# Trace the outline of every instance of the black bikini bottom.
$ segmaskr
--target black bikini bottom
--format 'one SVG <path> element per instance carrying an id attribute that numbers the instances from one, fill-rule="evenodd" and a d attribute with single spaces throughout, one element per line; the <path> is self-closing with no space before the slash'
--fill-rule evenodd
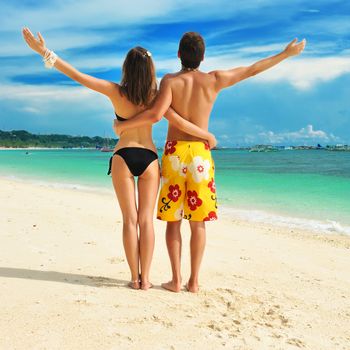
<path id="1" fill-rule="evenodd" d="M 154 160 L 158 159 L 158 155 L 153 151 L 149 149 L 145 148 L 137 147 L 126 147 L 118 150 L 110 157 L 108 175 L 111 173 L 112 164 L 112 160 L 115 155 L 119 155 L 123 158 L 131 173 L 135 176 L 140 176 L 146 169 Z"/>

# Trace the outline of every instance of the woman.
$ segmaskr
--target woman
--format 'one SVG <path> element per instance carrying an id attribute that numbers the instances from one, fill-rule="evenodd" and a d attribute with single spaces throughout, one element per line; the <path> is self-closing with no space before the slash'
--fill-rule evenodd
<path id="1" fill-rule="evenodd" d="M 146 127 L 131 129 L 122 134 L 115 148 L 114 153 L 110 160 L 110 168 L 113 184 L 119 203 L 123 217 L 123 242 L 126 256 L 131 272 L 131 280 L 129 284 L 130 288 L 148 290 L 152 285 L 149 280 L 149 275 L 154 246 L 153 214 L 159 185 L 159 166 L 156 148 L 152 140 L 152 125 Z M 129 51 L 124 62 L 122 80 L 120 85 L 113 82 L 101 79 L 82 73 L 60 58 L 53 51 L 47 50 L 43 36 L 39 32 L 37 40 L 28 28 L 23 28 L 23 34 L 24 38 L 30 48 L 41 55 L 47 68 L 55 68 L 77 82 L 108 97 L 112 104 L 117 118 L 121 122 L 151 106 L 156 95 L 157 89 L 155 70 L 150 52 L 140 47 L 135 47 Z M 212 135 L 183 119 L 173 111 L 169 110 L 165 118 L 187 133 L 215 142 Z M 136 204 L 135 176 L 138 177 L 137 185 L 138 199 Z"/>

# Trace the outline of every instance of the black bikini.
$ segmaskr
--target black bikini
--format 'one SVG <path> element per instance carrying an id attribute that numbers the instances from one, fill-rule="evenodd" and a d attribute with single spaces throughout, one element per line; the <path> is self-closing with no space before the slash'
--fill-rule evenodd
<path id="1" fill-rule="evenodd" d="M 154 160 L 158 159 L 158 155 L 153 151 L 149 149 L 140 147 L 125 147 L 118 150 L 110 157 L 108 175 L 111 173 L 112 164 L 112 160 L 115 155 L 119 155 L 123 158 L 131 173 L 135 176 L 140 176 L 146 169 Z M 117 120 L 122 121 L 128 120 L 119 116 L 115 113 Z"/>

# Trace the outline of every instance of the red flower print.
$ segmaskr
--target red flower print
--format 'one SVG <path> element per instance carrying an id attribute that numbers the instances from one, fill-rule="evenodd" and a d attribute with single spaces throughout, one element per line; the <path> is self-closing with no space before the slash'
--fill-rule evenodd
<path id="1" fill-rule="evenodd" d="M 204 142 L 204 144 L 205 150 L 209 150 L 210 148 L 209 143 L 208 142 Z"/>
<path id="2" fill-rule="evenodd" d="M 186 174 L 188 169 L 187 168 L 185 165 L 184 168 L 183 166 L 181 170 L 184 175 Z"/>
<path id="3" fill-rule="evenodd" d="M 181 191 L 179 187 L 179 185 L 175 184 L 177 185 L 172 186 L 171 184 L 169 187 L 169 192 L 167 196 L 168 196 L 168 198 L 174 202 L 176 202 L 181 195 Z"/>
<path id="4" fill-rule="evenodd" d="M 157 216 L 157 219 L 161 219 L 161 217 L 159 216 Z"/>
<path id="5" fill-rule="evenodd" d="M 177 141 L 167 141 L 165 147 L 165 155 L 171 154 L 175 152 L 176 150 L 176 148 L 174 147 L 177 143 Z"/>
<path id="6" fill-rule="evenodd" d="M 214 179 L 212 178 L 210 182 L 208 183 L 208 187 L 209 187 L 212 193 L 216 193 L 216 187 Z"/>
<path id="7" fill-rule="evenodd" d="M 189 206 L 191 210 L 196 210 L 196 208 L 202 205 L 202 201 L 198 196 L 198 195 L 196 191 L 187 191 L 187 198 L 188 206 Z"/>
<path id="8" fill-rule="evenodd" d="M 202 166 L 201 164 L 197 166 L 197 171 L 200 173 L 202 173 L 204 170 L 203 164 Z"/>
<path id="9" fill-rule="evenodd" d="M 217 220 L 217 216 L 215 212 L 213 211 L 212 211 L 207 214 L 209 215 L 202 220 L 204 221 L 212 221 Z"/>

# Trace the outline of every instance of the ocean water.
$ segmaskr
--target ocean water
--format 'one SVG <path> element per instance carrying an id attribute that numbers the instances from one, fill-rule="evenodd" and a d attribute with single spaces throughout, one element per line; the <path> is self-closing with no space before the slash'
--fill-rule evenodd
<path id="1" fill-rule="evenodd" d="M 232 218 L 240 218 L 260 222 L 274 223 L 291 227 L 300 227 L 328 233 L 335 232 L 350 233 L 350 153 L 313 150 L 290 150 L 275 152 L 257 153 L 239 150 L 224 149 L 213 151 L 216 170 L 216 182 L 221 213 Z M 107 191 L 112 190 L 111 178 L 107 174 L 109 158 L 112 154 L 93 150 L 0 150 L 0 176 L 20 178 L 64 186 Z"/>

